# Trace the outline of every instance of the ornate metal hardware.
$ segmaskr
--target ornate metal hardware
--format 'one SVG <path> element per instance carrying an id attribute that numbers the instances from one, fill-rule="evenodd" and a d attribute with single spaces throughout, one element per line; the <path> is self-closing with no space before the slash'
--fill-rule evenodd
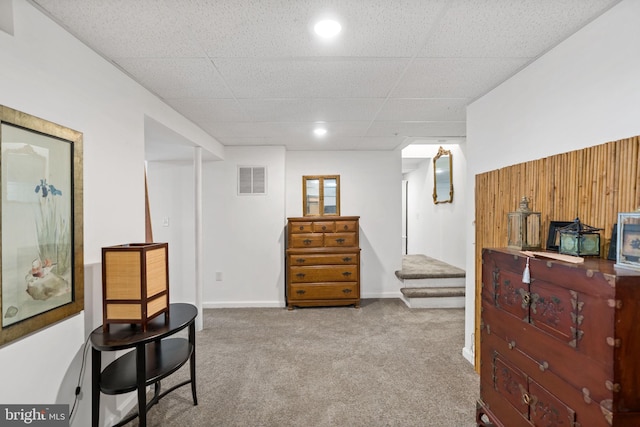
<path id="1" fill-rule="evenodd" d="M 297 272 L 296 277 L 301 278 L 303 278 L 307 275 L 304 273 L 298 273 Z"/>
<path id="2" fill-rule="evenodd" d="M 306 291 L 301 289 L 299 290 L 298 290 L 295 292 L 299 295 L 302 295 L 306 293 Z"/>
<path id="3" fill-rule="evenodd" d="M 543 361 L 543 362 L 539 364 L 539 367 L 540 371 L 544 372 L 545 371 L 549 368 L 549 365 L 547 361 Z"/>
<path id="4" fill-rule="evenodd" d="M 336 239 L 335 239 L 338 244 L 342 244 L 346 241 L 345 240 L 344 238 L 338 238 Z"/>
<path id="5" fill-rule="evenodd" d="M 527 309 L 531 302 L 531 296 L 528 292 L 524 291 L 522 293 L 522 307 Z"/>
<path id="6" fill-rule="evenodd" d="M 608 380 L 605 381 L 605 386 L 609 391 L 616 392 L 616 393 L 621 391 L 621 385 L 618 383 L 613 383 L 612 381 Z"/>
<path id="7" fill-rule="evenodd" d="M 583 398 L 585 402 L 585 403 L 589 404 L 592 400 L 590 396 L 590 390 L 586 388 L 582 388 Z"/>
<path id="8" fill-rule="evenodd" d="M 341 291 L 345 294 L 348 294 L 352 292 L 352 290 L 347 288 L 346 288 Z"/>
<path id="9" fill-rule="evenodd" d="M 511 350 L 515 348 L 516 346 L 516 345 L 515 341 L 510 341 L 508 344 L 508 348 Z"/>
<path id="10" fill-rule="evenodd" d="M 607 337 L 606 340 L 607 344 L 612 347 L 619 348 L 621 345 L 621 339 L 615 339 L 612 337 Z"/>
<path id="11" fill-rule="evenodd" d="M 299 263 L 303 263 L 307 260 L 303 258 L 299 258 L 295 260 L 297 261 L 295 262 Z"/>
<path id="12" fill-rule="evenodd" d="M 303 239 L 303 244 L 308 245 L 309 245 L 313 242 L 312 241 L 311 239 L 305 239 L 304 241 Z"/>
<path id="13" fill-rule="evenodd" d="M 343 260 L 343 262 L 348 262 L 352 261 L 352 258 L 350 257 L 345 257 L 341 260 Z"/>
<path id="14" fill-rule="evenodd" d="M 347 277 L 351 276 L 352 273 L 347 271 L 346 271 L 341 274 L 345 277 Z"/>

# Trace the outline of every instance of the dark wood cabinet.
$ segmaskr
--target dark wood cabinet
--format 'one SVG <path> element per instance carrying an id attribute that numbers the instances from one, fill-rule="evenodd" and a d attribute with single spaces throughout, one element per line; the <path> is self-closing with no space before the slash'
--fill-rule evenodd
<path id="1" fill-rule="evenodd" d="M 287 305 L 290 310 L 295 306 L 320 306 L 351 305 L 360 306 L 360 259 L 359 236 L 359 217 L 312 217 L 288 218 L 286 261 L 287 268 L 286 289 Z"/>
<path id="2" fill-rule="evenodd" d="M 586 259 L 584 263 L 574 264 L 539 258 L 529 258 L 531 283 L 522 283 L 527 257 L 518 251 L 503 249 L 485 249 L 482 256 L 481 331 L 480 365 L 481 387 L 477 413 L 477 426 L 512 426 L 625 427 L 640 426 L 640 310 L 637 306 L 640 299 L 640 272 L 613 268 L 613 262 L 599 259 Z"/>

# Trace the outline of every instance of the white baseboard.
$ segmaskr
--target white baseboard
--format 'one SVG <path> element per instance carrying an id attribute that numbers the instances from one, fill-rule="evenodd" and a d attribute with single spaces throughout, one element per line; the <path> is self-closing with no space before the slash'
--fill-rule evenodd
<path id="1" fill-rule="evenodd" d="M 464 347 L 462 351 L 462 354 L 465 359 L 470 363 L 475 366 L 475 357 L 473 351 L 467 347 Z"/>
<path id="2" fill-rule="evenodd" d="M 279 308 L 277 307 L 283 308 L 286 306 L 284 301 L 220 301 L 214 302 L 203 302 L 203 309 L 214 308 Z"/>

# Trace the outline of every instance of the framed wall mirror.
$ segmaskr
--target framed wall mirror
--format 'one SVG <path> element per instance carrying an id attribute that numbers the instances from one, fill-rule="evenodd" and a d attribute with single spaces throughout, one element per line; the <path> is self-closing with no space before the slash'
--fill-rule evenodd
<path id="1" fill-rule="evenodd" d="M 339 175 L 317 175 L 315 176 L 303 176 L 303 216 L 340 216 L 340 179 Z"/>
<path id="2" fill-rule="evenodd" d="M 445 150 L 440 146 L 438 152 L 433 160 L 434 178 L 434 184 L 433 199 L 435 204 L 446 203 L 452 203 L 454 193 L 452 175 L 452 155 L 450 150 Z"/>

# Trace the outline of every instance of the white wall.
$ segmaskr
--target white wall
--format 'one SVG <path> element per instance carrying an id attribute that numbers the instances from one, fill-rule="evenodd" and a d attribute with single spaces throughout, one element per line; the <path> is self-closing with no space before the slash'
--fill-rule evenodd
<path id="1" fill-rule="evenodd" d="M 423 254 L 443 261 L 463 269 L 466 268 L 465 257 L 466 239 L 465 228 L 460 226 L 466 221 L 467 213 L 465 207 L 467 202 L 465 193 L 466 179 L 466 159 L 464 151 L 465 144 L 450 144 L 441 146 L 446 150 L 450 150 L 452 155 L 454 192 L 453 203 L 442 203 L 436 205 L 433 201 L 434 176 L 433 171 L 433 160 L 439 149 L 440 145 L 422 145 L 421 153 L 429 158 L 422 161 L 417 169 L 404 175 L 408 183 L 408 204 L 407 208 L 408 236 L 408 254 Z"/>
<path id="2" fill-rule="evenodd" d="M 401 183 L 402 179 L 400 151 L 388 152 L 379 151 L 357 152 L 346 151 L 332 152 L 304 151 L 288 151 L 286 155 L 286 217 L 302 217 L 302 175 L 340 174 L 341 216 L 360 216 L 361 278 L 361 298 L 400 297 L 399 283 L 394 273 L 401 268 L 402 252 L 402 216 Z"/>
<path id="3" fill-rule="evenodd" d="M 178 162 L 148 162 L 147 170 L 151 220 L 153 231 L 153 241 L 158 242 L 167 242 L 169 246 L 169 286 L 171 302 L 194 302 L 196 297 L 195 278 L 195 217 L 194 168 L 192 163 L 180 161 Z"/>
<path id="4" fill-rule="evenodd" d="M 86 267 L 85 290 L 85 312 L 0 348 L 0 402 L 36 404 L 71 403 L 79 369 L 82 345 L 90 330 L 102 323 L 100 282 L 99 277 L 101 247 L 144 240 L 144 116 L 149 116 L 198 145 L 205 147 L 221 157 L 223 150 L 219 143 L 188 121 L 44 16 L 25 0 L 13 1 L 13 35 L 0 31 L 0 51 L 2 59 L 0 70 L 0 104 L 25 112 L 82 132 L 84 137 L 84 255 Z M 73 420 L 73 426 L 89 426 L 90 403 L 89 374 L 85 376 L 78 417 Z M 103 395 L 102 400 L 110 408 L 116 399 Z M 103 419 L 113 415 L 106 408 Z"/>
<path id="5" fill-rule="evenodd" d="M 467 108 L 467 153 L 468 165 L 467 188 L 474 189 L 475 175 L 509 165 L 591 146 L 640 134 L 640 44 L 640 26 L 636 23 L 640 13 L 640 1 L 625 0 L 588 25 L 512 78 Z M 467 198 L 468 212 L 466 223 L 467 247 L 467 305 L 464 355 L 471 360 L 474 328 L 474 303 L 475 287 L 474 266 L 474 192 L 470 191 Z"/>
<path id="6" fill-rule="evenodd" d="M 205 270 L 203 296 L 203 307 L 254 306 L 284 306 L 284 267 L 285 185 L 284 177 L 285 165 L 285 151 L 283 147 L 225 147 L 225 161 L 206 163 L 203 170 L 203 210 L 205 214 L 203 219 Z M 267 166 L 267 195 L 237 195 L 237 166 Z M 216 281 L 216 272 L 222 273 L 222 281 Z"/>

